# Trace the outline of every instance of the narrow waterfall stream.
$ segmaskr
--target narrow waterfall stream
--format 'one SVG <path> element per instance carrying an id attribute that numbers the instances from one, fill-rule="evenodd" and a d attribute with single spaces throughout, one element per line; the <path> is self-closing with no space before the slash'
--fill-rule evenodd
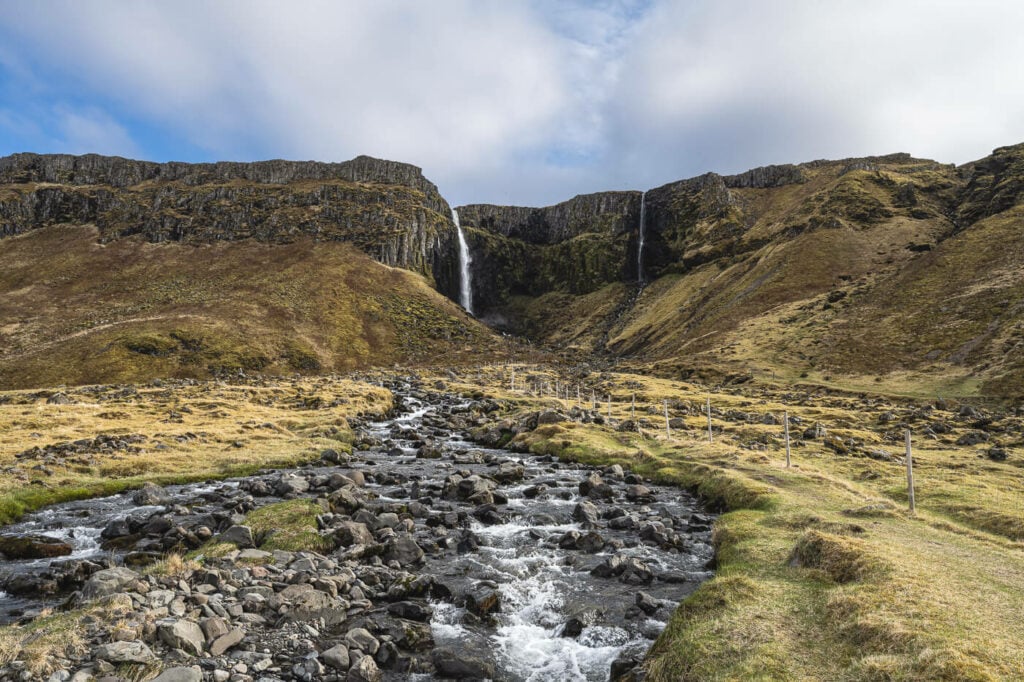
<path id="1" fill-rule="evenodd" d="M 646 223 L 646 210 L 645 206 L 646 198 L 646 191 L 643 191 L 641 198 L 639 224 L 638 228 L 639 232 L 637 256 L 638 280 L 641 284 L 644 282 L 643 253 L 645 241 Z"/>
<path id="2" fill-rule="evenodd" d="M 472 282 L 471 269 L 472 259 L 464 233 L 461 227 L 459 216 L 457 210 L 452 207 L 452 217 L 457 230 L 459 245 L 460 291 L 460 303 L 465 310 L 472 315 L 473 311 Z"/>
<path id="3" fill-rule="evenodd" d="M 243 520 L 238 513 L 297 496 L 330 500 L 332 486 L 357 472 L 366 483 L 340 490 L 357 492 L 358 511 L 324 513 L 321 532 L 348 533 L 362 523 L 373 535 L 365 549 L 344 545 L 330 555 L 274 553 L 271 575 L 294 576 L 297 566 L 319 562 L 321 574 L 312 574 L 310 583 L 348 574 L 338 591 L 337 613 L 322 608 L 301 634 L 320 653 L 338 644 L 351 628 L 363 628 L 390 644 L 375 655 L 385 680 L 486 679 L 517 681 L 608 680 L 613 670 L 626 671 L 641 660 L 679 602 L 710 575 L 712 518 L 686 490 L 652 484 L 618 468 L 598 469 L 542 456 L 477 447 L 463 433 L 479 413 L 479 403 L 403 386 L 399 417 L 363 426 L 353 457 L 337 464 L 324 463 L 227 481 L 168 487 L 162 505 L 135 504 L 131 493 L 53 506 L 29 515 L 2 533 L 48 535 L 67 540 L 75 548 L 72 556 L 27 562 L 0 562 L 0 583 L 12 592 L 0 596 L 0 614 L 8 622 L 58 600 L 51 587 L 74 590 L 95 570 L 168 547 L 204 525 L 216 534 Z M 224 656 L 230 661 L 272 657 L 264 667 L 279 679 L 308 679 L 288 672 L 316 657 L 304 650 L 301 657 L 280 643 L 286 618 L 263 611 L 263 618 L 246 618 L 246 640 Z M 240 596 L 258 589 L 270 596 L 298 578 L 252 589 L 234 564 L 223 564 L 236 585 L 222 595 L 205 586 L 206 600 L 248 610 L 265 606 Z M 384 549 L 403 536 L 415 541 L 414 560 L 390 561 Z M 32 594 L 32 584 L 51 596 Z"/>

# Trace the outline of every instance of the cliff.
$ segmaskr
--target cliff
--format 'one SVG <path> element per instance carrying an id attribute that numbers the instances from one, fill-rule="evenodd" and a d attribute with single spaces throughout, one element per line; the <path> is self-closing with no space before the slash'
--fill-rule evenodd
<path id="1" fill-rule="evenodd" d="M 137 235 L 150 242 L 207 243 L 248 239 L 280 243 L 306 235 L 318 240 L 349 242 L 383 264 L 413 270 L 434 280 L 439 290 L 451 296 L 457 289 L 457 245 L 449 207 L 436 188 L 415 166 L 362 156 L 344 163 L 269 161 L 250 163 L 155 163 L 94 155 L 81 156 L 20 154 L 0 159 L 0 238 L 56 224 L 96 225 L 102 243 Z"/>

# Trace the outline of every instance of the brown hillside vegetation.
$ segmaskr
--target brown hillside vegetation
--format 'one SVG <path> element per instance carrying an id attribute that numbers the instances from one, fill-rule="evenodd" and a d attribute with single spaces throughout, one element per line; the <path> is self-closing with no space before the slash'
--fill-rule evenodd
<path id="1" fill-rule="evenodd" d="M 101 244 L 93 226 L 56 226 L 34 230 L 0 243 L 0 388 L 134 381 L 151 377 L 194 377 L 251 372 L 279 374 L 345 371 L 370 365 L 425 362 L 441 354 L 454 360 L 494 349 L 494 334 L 436 291 L 419 275 L 379 264 L 348 244 L 300 238 L 286 245 L 248 241 L 191 246 L 174 242 L 153 244 L 134 237 Z"/>
<path id="2" fill-rule="evenodd" d="M 1021 230 L 1024 208 L 1017 202 L 1024 174 L 1024 145 L 996 150 L 992 157 L 960 168 L 901 155 L 835 162 L 815 162 L 792 167 L 764 187 L 711 175 L 648 191 L 646 269 L 651 277 L 642 290 L 616 282 L 581 297 L 559 289 L 536 297 L 512 296 L 502 313 L 542 342 L 632 358 L 636 367 L 652 367 L 675 376 L 754 376 L 923 395 L 1024 396 L 1024 362 L 1019 346 L 1024 337 L 1024 252 Z M 552 309 L 578 311 L 579 315 L 551 314 Z"/>

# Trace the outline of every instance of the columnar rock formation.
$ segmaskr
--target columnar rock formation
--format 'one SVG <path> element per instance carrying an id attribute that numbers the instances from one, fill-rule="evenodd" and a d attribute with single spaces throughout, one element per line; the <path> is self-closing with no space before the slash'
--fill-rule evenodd
<path id="1" fill-rule="evenodd" d="M 318 239 L 350 242 L 384 264 L 409 269 L 433 278 L 439 290 L 451 296 L 458 290 L 457 244 L 448 206 L 435 187 L 415 166 L 361 156 L 343 163 L 298 162 L 277 160 L 251 163 L 155 163 L 94 155 L 81 156 L 20 154 L 0 159 L 0 238 L 51 224 L 96 224 L 104 241 L 135 235 L 152 242 L 173 241 L 197 243 L 250 238 L 281 243 L 306 234 Z"/>

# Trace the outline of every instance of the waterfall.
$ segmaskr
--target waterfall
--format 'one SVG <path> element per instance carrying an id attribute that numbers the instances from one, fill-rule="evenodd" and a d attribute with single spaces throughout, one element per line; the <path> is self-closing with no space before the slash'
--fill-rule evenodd
<path id="1" fill-rule="evenodd" d="M 643 251 L 645 239 L 645 225 L 646 221 L 645 214 L 645 205 L 646 191 L 644 191 L 641 198 L 639 228 L 638 252 L 637 256 L 638 276 L 638 282 L 643 283 L 644 279 L 643 266 Z"/>
<path id="2" fill-rule="evenodd" d="M 469 314 L 473 315 L 472 302 L 472 288 L 470 267 L 472 263 L 472 259 L 469 250 L 460 222 L 458 214 L 456 209 L 452 208 L 452 218 L 457 230 L 459 245 L 460 291 L 460 304 Z"/>

